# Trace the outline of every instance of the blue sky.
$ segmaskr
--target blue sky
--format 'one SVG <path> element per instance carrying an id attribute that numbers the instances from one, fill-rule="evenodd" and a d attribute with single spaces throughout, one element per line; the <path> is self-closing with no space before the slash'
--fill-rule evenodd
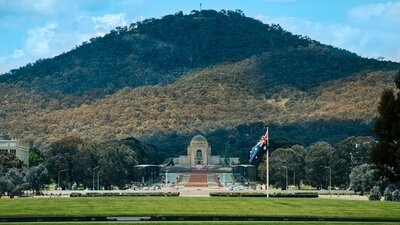
<path id="1" fill-rule="evenodd" d="M 72 0 L 0 0 L 0 73 L 6 72 L 13 68 L 17 68 L 40 58 L 48 58 L 70 50 L 81 43 L 95 36 L 101 36 L 117 26 L 126 25 L 146 18 L 157 17 L 181 11 L 187 13 L 194 9 L 198 10 L 201 2 L 203 9 L 227 10 L 241 9 L 248 16 L 256 18 L 266 23 L 280 24 L 283 28 L 296 34 L 305 35 L 320 42 L 349 50 L 365 57 L 375 58 L 380 57 L 394 61 L 400 62 L 400 1 L 369 0 L 225 0 Z"/>

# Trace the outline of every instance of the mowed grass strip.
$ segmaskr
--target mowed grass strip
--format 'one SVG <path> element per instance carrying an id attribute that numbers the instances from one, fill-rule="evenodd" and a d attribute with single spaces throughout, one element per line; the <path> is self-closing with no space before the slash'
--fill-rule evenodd
<path id="1" fill-rule="evenodd" d="M 140 224 L 163 225 L 177 224 L 192 225 L 199 225 L 197 224 L 206 225 L 240 225 L 245 224 L 254 225 L 258 224 L 263 225 L 283 225 L 281 224 L 288 225 L 306 225 L 310 224 L 321 225 L 333 225 L 331 224 L 338 225 L 377 225 L 375 224 L 384 225 L 398 225 L 398 223 L 390 223 L 382 222 L 384 223 L 370 222 L 371 223 L 365 222 L 321 222 L 285 222 L 287 221 L 281 222 L 263 222 L 255 221 L 257 222 L 252 221 L 248 222 L 228 222 L 210 221 L 202 222 L 204 221 L 198 222 L 175 221 L 173 222 L 139 222 L 135 223 L 135 222 L 129 223 L 131 222 L 117 223 L 98 222 L 76 223 L 77 222 L 69 223 L 57 223 L 59 222 L 39 223 L 35 222 L 31 223 L 25 223 L 23 224 L 46 225 L 52 224 L 57 225 L 82 225 L 95 224 L 99 224 L 106 225 L 104 224 L 117 225 L 136 224 Z M 15 223 L 9 223 L 11 224 L 15 225 Z"/>
<path id="2" fill-rule="evenodd" d="M 214 198 L 164 197 L 100 197 L 86 198 L 58 198 L 0 199 L 0 217 L 27 217 L 50 216 L 180 216 L 264 216 L 306 217 L 337 218 L 365 218 L 388 219 L 400 219 L 400 202 L 385 202 L 315 199 L 298 199 L 278 198 L 274 199 L 256 198 L 226 198 L 222 197 Z"/>

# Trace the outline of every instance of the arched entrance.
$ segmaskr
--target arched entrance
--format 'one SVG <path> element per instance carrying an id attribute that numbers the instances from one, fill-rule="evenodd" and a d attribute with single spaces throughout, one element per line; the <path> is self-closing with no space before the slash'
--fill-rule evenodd
<path id="1" fill-rule="evenodd" d="M 203 165 L 203 155 L 202 150 L 198 150 L 196 151 L 196 155 L 195 159 L 196 165 Z"/>

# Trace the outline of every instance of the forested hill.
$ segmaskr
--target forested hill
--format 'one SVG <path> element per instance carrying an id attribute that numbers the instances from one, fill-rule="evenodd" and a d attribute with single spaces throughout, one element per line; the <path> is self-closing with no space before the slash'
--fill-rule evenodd
<path id="1" fill-rule="evenodd" d="M 245 16 L 241 11 L 223 11 L 201 10 L 188 14 L 178 13 L 157 19 L 149 19 L 113 30 L 103 37 L 94 38 L 71 51 L 49 59 L 40 60 L 0 76 L 0 133 L 40 145 L 50 143 L 69 135 L 75 135 L 88 140 L 108 140 L 135 137 L 150 143 L 172 155 L 183 153 L 192 135 L 203 134 L 209 140 L 216 154 L 238 155 L 248 150 L 264 131 L 266 126 L 271 126 L 271 138 L 277 143 L 298 143 L 307 145 L 315 141 L 324 140 L 333 143 L 352 135 L 370 135 L 380 94 L 384 88 L 392 87 L 394 74 L 400 69 L 399 63 L 363 58 L 351 52 L 326 45 L 286 31 L 278 25 L 269 25 Z"/>
<path id="2" fill-rule="evenodd" d="M 180 12 L 173 15 L 168 15 L 158 19 L 149 19 L 132 24 L 128 27 L 119 27 L 103 37 L 94 38 L 73 50 L 50 59 L 44 59 L 9 72 L 0 77 L 0 82 L 9 83 L 51 94 L 60 97 L 71 94 L 80 96 L 84 93 L 88 101 L 113 93 L 121 88 L 174 82 L 181 76 L 191 70 L 228 62 L 236 62 L 254 55 L 265 54 L 271 54 L 271 57 L 260 65 L 263 75 L 262 79 L 274 83 L 310 87 L 325 81 L 344 77 L 363 70 L 394 69 L 398 64 L 362 58 L 350 52 L 323 45 L 304 37 L 292 34 L 284 30 L 278 25 L 268 25 L 252 18 L 247 17 L 240 11 L 223 11 L 204 10 L 194 11 L 187 15 Z"/>

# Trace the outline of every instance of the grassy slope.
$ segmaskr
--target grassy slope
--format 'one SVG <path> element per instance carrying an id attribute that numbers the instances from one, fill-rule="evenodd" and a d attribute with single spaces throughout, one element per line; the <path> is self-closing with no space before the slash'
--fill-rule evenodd
<path id="1" fill-rule="evenodd" d="M 399 224 L 397 223 L 378 223 L 374 222 L 369 223 L 363 222 L 328 222 L 287 222 L 258 222 L 260 221 L 254 222 L 222 222 L 218 221 L 206 222 L 190 222 L 184 221 L 180 222 L 174 221 L 172 222 L 145 222 L 147 224 L 157 225 L 166 224 L 179 224 L 192 225 L 199 224 L 206 225 L 210 224 L 225 225 L 240 225 L 245 223 L 254 225 L 259 224 L 266 224 L 270 225 L 283 224 L 296 225 L 300 224 L 302 225 L 309 224 L 328 225 L 332 224 L 339 225 L 358 225 L 371 224 L 390 225 Z M 114 225 L 131 224 L 143 224 L 144 222 L 140 222 L 134 223 L 136 222 L 128 223 L 127 222 L 121 223 L 111 223 L 97 222 L 100 224 L 110 224 Z M 31 224 L 39 225 L 48 224 L 54 224 L 61 225 L 72 224 L 70 223 L 39 223 L 35 222 Z M 74 222 L 73 224 L 75 225 L 90 224 L 96 224 L 96 222 L 78 223 Z"/>
<path id="2" fill-rule="evenodd" d="M 396 202 L 379 202 L 339 200 L 307 199 L 271 199 L 267 200 L 262 198 L 200 198 L 148 197 L 123 197 L 119 198 L 86 198 L 28 199 L 0 199 L 1 208 L 0 217 L 42 216 L 134 216 L 188 215 L 214 215 L 237 216 L 287 216 L 316 217 L 355 218 L 373 218 L 400 219 L 400 203 Z"/>

